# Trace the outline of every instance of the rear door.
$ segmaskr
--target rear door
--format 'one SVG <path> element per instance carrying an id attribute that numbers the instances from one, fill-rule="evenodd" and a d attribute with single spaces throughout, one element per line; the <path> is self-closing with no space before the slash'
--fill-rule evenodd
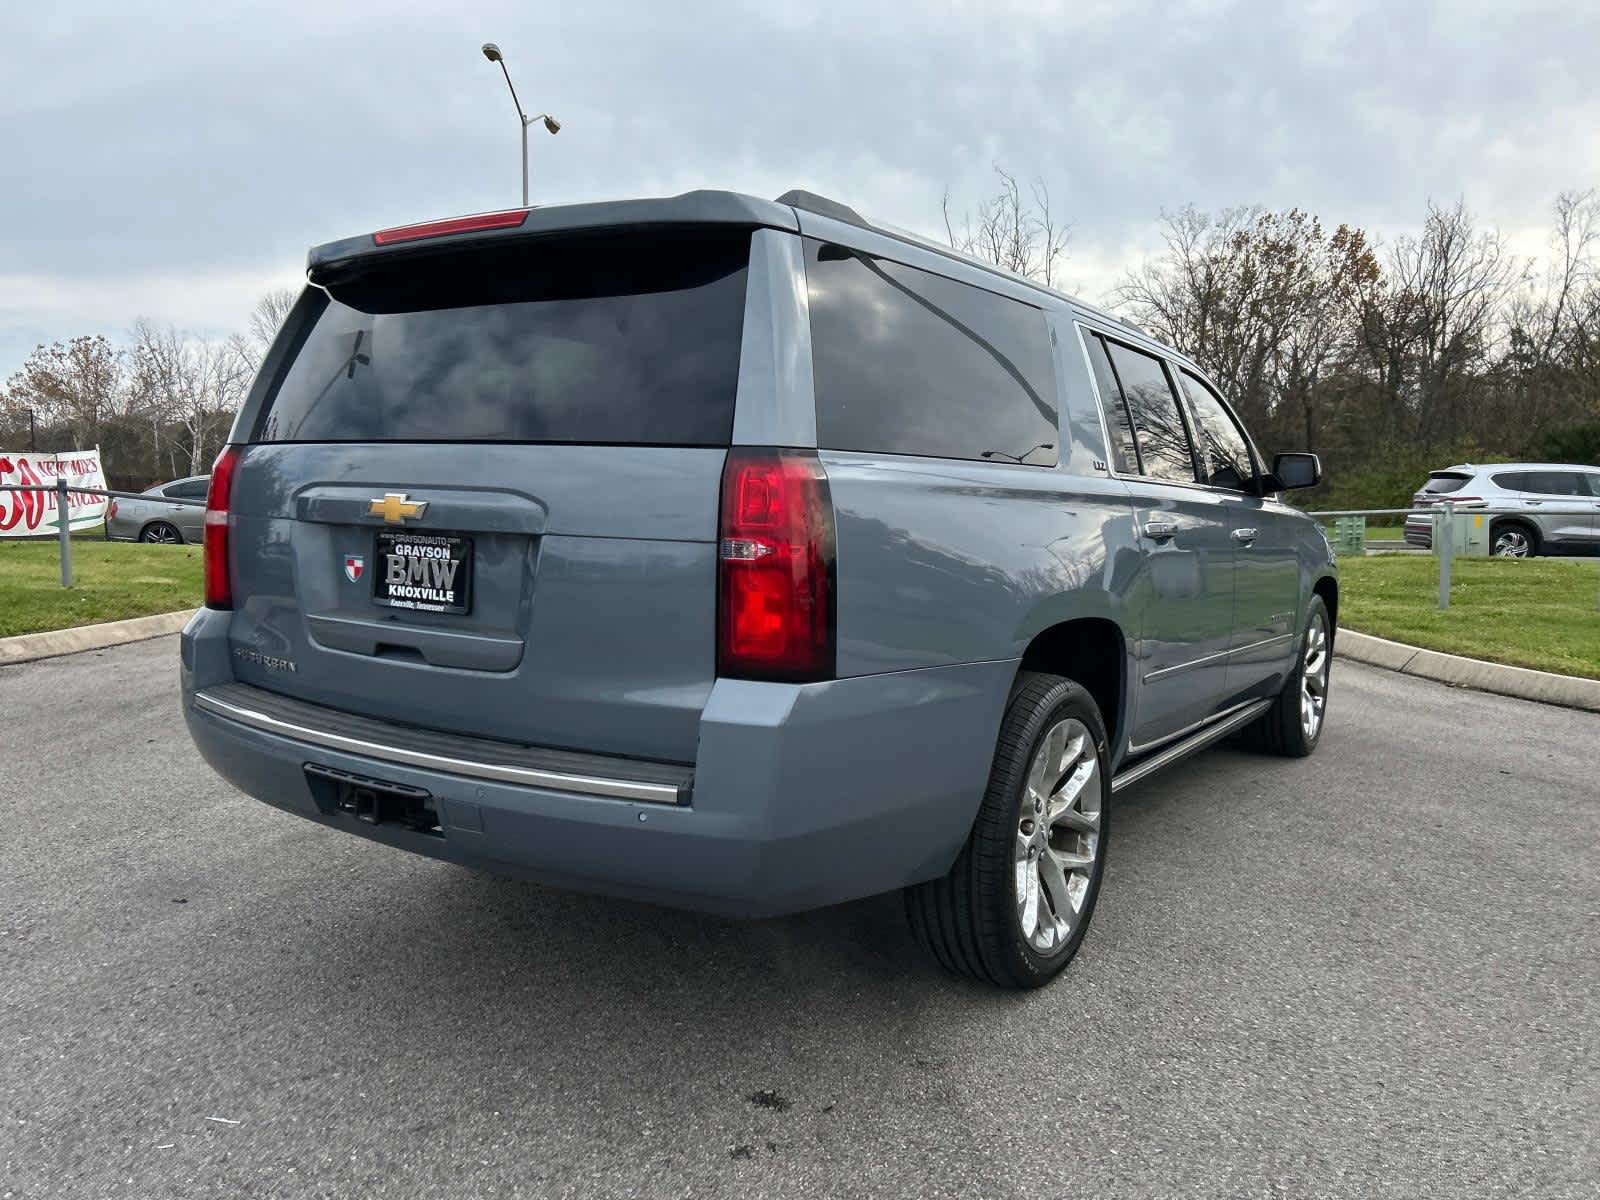
<path id="1" fill-rule="evenodd" d="M 1144 567 L 1134 602 L 1140 614 L 1138 697 L 1131 749 L 1135 754 L 1179 733 L 1216 712 L 1225 694 L 1227 659 L 1233 629 L 1235 545 L 1230 535 L 1231 514 L 1221 495 L 1199 484 L 1191 436 L 1165 361 L 1140 349 L 1085 328 L 1086 343 L 1107 419 L 1113 470 L 1130 481 Z"/>
<path id="2" fill-rule="evenodd" d="M 1588 481 L 1581 472 L 1556 470 L 1530 470 L 1523 473 L 1524 490 L 1521 498 L 1524 506 L 1539 526 L 1543 545 L 1550 550 L 1586 550 L 1594 537 L 1595 516 Z"/>
<path id="3" fill-rule="evenodd" d="M 171 498 L 199 503 L 171 505 L 173 523 L 178 526 L 186 542 L 198 544 L 203 540 L 204 512 L 203 504 L 207 497 L 209 477 L 197 477 L 177 482 L 164 489 L 164 494 Z"/>
<path id="4" fill-rule="evenodd" d="M 549 746 L 691 763 L 715 668 L 715 551 L 720 477 L 733 426 L 751 231 L 663 230 L 582 238 L 541 238 L 468 250 L 443 247 L 350 268 L 285 334 L 293 353 L 249 433 L 232 487 L 235 673 L 249 683 L 388 721 Z"/>

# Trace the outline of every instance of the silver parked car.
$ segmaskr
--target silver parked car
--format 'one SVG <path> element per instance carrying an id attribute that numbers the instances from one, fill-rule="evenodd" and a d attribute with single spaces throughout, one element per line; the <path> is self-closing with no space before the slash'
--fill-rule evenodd
<path id="1" fill-rule="evenodd" d="M 133 541 L 167 544 L 201 543 L 203 539 L 204 506 L 209 486 L 209 474 L 181 479 L 149 488 L 137 499 L 113 499 L 108 506 L 106 521 L 106 540 Z"/>
<path id="2" fill-rule="evenodd" d="M 1534 463 L 1466 464 L 1432 472 L 1423 488 L 1413 495 L 1413 504 L 1424 507 L 1448 500 L 1463 508 L 1515 509 L 1512 514 L 1493 517 L 1491 527 L 1491 551 L 1494 556 L 1585 555 L 1600 553 L 1600 467 Z M 1411 514 L 1405 521 L 1405 539 L 1409 545 L 1431 548 L 1431 519 L 1425 514 Z"/>

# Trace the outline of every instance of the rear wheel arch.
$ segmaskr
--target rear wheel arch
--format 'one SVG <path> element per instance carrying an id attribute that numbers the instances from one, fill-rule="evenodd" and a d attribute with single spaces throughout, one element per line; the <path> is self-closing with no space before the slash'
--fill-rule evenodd
<path id="1" fill-rule="evenodd" d="M 1058 623 L 1039 631 L 1028 644 L 1019 667 L 1019 681 L 1026 672 L 1038 672 L 1062 676 L 1077 683 L 1087 691 L 1100 710 L 1114 763 L 1125 723 L 1123 710 L 1128 696 L 1127 680 L 1127 641 L 1116 621 L 1102 617 L 1084 617 Z"/>
<path id="2" fill-rule="evenodd" d="M 1540 553 L 1543 540 L 1540 531 L 1532 520 L 1521 517 L 1512 516 L 1496 518 L 1492 521 L 1490 531 L 1491 555 L 1496 540 L 1504 532 L 1515 530 L 1524 534 L 1528 542 L 1528 556 L 1535 556 Z"/>

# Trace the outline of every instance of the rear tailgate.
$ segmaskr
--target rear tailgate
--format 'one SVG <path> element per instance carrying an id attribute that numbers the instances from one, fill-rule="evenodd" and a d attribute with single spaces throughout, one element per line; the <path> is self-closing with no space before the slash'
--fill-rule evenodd
<path id="1" fill-rule="evenodd" d="M 550 239 L 375 261 L 370 271 L 350 270 L 302 315 L 293 356 L 255 422 L 232 491 L 235 673 L 241 681 L 349 712 L 422 727 L 554 747 L 692 763 L 700 713 L 714 680 L 718 491 L 734 416 L 750 231 L 725 229 Z"/>

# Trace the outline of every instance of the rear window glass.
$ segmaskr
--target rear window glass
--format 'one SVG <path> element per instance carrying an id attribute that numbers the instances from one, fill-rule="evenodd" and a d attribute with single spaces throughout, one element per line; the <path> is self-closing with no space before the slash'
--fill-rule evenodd
<path id="1" fill-rule="evenodd" d="M 1470 479 L 1469 475 L 1449 474 L 1434 474 L 1429 477 L 1422 490 L 1426 493 L 1433 494 L 1445 494 L 1460 491 Z M 1502 482 L 1507 476 L 1496 477 L 1497 482 Z M 1510 486 L 1503 483 L 1502 486 Z"/>
<path id="2" fill-rule="evenodd" d="M 736 234 L 675 232 L 546 241 L 503 241 L 472 251 L 373 262 L 370 272 L 334 287 L 256 426 L 258 441 L 486 441 L 627 444 L 726 445 L 730 441 L 738 372 L 750 237 L 747 230 Z"/>
<path id="3" fill-rule="evenodd" d="M 858 251 L 807 239 L 806 254 L 819 444 L 825 448 L 1052 466 L 1057 462 L 1058 414 L 1049 334 L 1042 310 L 979 288 Z"/>

